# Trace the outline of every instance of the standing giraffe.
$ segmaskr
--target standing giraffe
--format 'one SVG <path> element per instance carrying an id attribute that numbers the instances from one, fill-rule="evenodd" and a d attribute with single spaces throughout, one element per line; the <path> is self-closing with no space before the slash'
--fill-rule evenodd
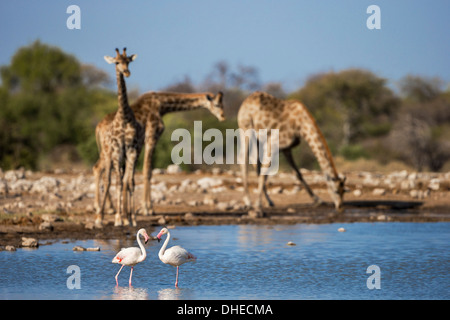
<path id="1" fill-rule="evenodd" d="M 281 100 L 263 92 L 255 92 L 245 99 L 241 106 L 237 117 L 239 128 L 244 130 L 251 129 L 257 130 L 262 129 L 278 129 L 279 146 L 296 175 L 316 205 L 323 202 L 316 196 L 303 178 L 293 159 L 291 149 L 299 144 L 302 139 L 306 140 L 317 160 L 326 178 L 329 193 L 337 210 L 342 211 L 345 177 L 339 177 L 332 156 L 325 139 L 312 116 L 303 104 L 294 100 Z M 262 207 L 262 194 L 263 192 L 270 206 L 274 206 L 269 197 L 265 187 L 267 175 L 260 175 L 260 164 L 258 163 L 257 171 L 258 177 L 258 196 L 254 208 L 254 212 L 258 218 L 263 216 Z M 251 205 L 248 189 L 247 175 L 248 153 L 249 144 L 245 138 L 240 140 L 245 160 L 241 167 L 244 183 L 245 195 L 244 200 L 247 205 Z M 262 163 L 263 167 L 268 165 Z"/>
<path id="2" fill-rule="evenodd" d="M 111 172 L 113 168 L 116 172 L 117 194 L 117 211 L 114 225 L 118 226 L 131 224 L 136 227 L 134 208 L 132 204 L 132 209 L 128 211 L 128 195 L 133 203 L 134 181 L 134 172 L 136 163 L 141 150 L 142 142 L 138 139 L 142 137 L 143 128 L 136 120 L 133 112 L 128 103 L 126 86 L 124 76 L 129 77 L 130 73 L 128 66 L 130 62 L 135 60 L 137 55 L 127 56 L 125 47 L 122 55 L 116 48 L 116 57 L 104 56 L 106 61 L 111 64 L 115 64 L 118 92 L 118 109 L 111 121 L 103 129 L 101 135 L 96 129 L 96 134 L 97 144 L 99 148 L 100 157 L 93 169 L 97 187 L 103 173 L 105 173 L 106 185 L 103 200 L 100 207 L 100 200 L 99 189 L 96 193 L 96 203 L 97 215 L 95 223 L 97 227 L 101 227 L 104 216 L 104 211 L 106 200 L 109 195 L 109 189 L 111 181 Z M 122 215 L 125 211 L 127 215 L 127 219 L 122 220 Z M 125 174 L 123 171 L 123 166 L 125 166 Z"/>
<path id="3" fill-rule="evenodd" d="M 166 113 L 178 111 L 186 111 L 201 108 L 208 109 L 220 122 L 225 119 L 223 111 L 222 92 L 220 92 L 216 95 L 208 92 L 204 93 L 179 93 L 157 92 L 149 92 L 140 96 L 131 106 L 137 121 L 143 128 L 142 135 L 138 139 L 141 145 L 145 142 L 144 165 L 143 169 L 144 181 L 144 188 L 142 205 L 144 215 L 150 215 L 154 213 L 151 198 L 152 157 L 156 145 L 159 138 L 164 130 L 164 125 L 162 118 Z M 111 113 L 104 118 L 96 127 L 96 133 L 97 137 L 101 137 L 106 133 L 108 128 L 115 117 L 115 113 Z M 96 180 L 96 194 L 99 194 L 99 180 Z M 99 197 L 96 195 L 96 206 L 99 206 Z"/>

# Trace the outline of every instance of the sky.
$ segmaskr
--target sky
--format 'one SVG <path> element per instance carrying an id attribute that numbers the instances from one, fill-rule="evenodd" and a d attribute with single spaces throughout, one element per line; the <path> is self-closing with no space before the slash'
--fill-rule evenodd
<path id="1" fill-rule="evenodd" d="M 441 77 L 448 87 L 450 83 L 450 0 L 444 0 L 313 0 L 141 0 L 123 1 L 82 0 L 34 1 L 0 1 L 0 65 L 7 65 L 18 48 L 29 45 L 38 39 L 44 43 L 60 47 L 66 52 L 75 55 L 80 62 L 91 64 L 107 72 L 114 79 L 115 69 L 104 61 L 103 55 L 115 55 L 114 49 L 126 47 L 129 54 L 139 55 L 130 67 L 131 75 L 127 80 L 128 86 L 141 91 L 160 90 L 189 76 L 198 85 L 210 73 L 217 62 L 225 61 L 233 68 L 242 65 L 256 67 L 261 83 L 280 82 L 287 91 L 293 91 L 302 86 L 308 78 L 318 73 L 354 68 L 367 69 L 388 80 L 389 86 L 395 86 L 401 78 L 409 74 L 430 77 Z M 65 11 L 72 4 L 79 6 L 81 13 L 81 29 L 68 29 L 66 23 L 71 14 Z M 380 7 L 381 29 L 368 29 L 366 23 L 371 14 L 366 11 L 371 4 Z"/>

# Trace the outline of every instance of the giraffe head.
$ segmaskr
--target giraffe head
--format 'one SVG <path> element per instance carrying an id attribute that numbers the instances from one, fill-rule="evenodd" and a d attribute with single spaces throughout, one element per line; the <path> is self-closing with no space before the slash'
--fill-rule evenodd
<path id="1" fill-rule="evenodd" d="M 224 121 L 225 119 L 223 107 L 223 93 L 219 91 L 216 95 L 208 94 L 206 96 L 208 103 L 205 107 L 220 121 Z"/>
<path id="2" fill-rule="evenodd" d="M 334 203 L 335 207 L 335 208 L 338 212 L 342 212 L 343 210 L 343 198 L 345 191 L 346 193 L 345 186 L 346 177 L 340 175 L 335 177 L 331 177 L 327 176 L 327 181 L 329 192 Z"/>
<path id="3" fill-rule="evenodd" d="M 135 60 L 137 56 L 136 54 L 130 55 L 132 56 L 127 56 L 126 52 L 126 48 L 123 49 L 123 54 L 120 54 L 119 49 L 116 48 L 116 57 L 104 56 L 104 59 L 110 64 L 115 63 L 116 67 L 116 69 L 126 77 L 130 77 L 130 72 L 128 68 L 128 66 L 130 62 Z"/>

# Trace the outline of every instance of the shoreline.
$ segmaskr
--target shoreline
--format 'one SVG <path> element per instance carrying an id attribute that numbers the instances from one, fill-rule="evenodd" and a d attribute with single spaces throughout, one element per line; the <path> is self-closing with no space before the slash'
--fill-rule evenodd
<path id="1" fill-rule="evenodd" d="M 243 190 L 240 175 L 234 171 L 185 173 L 179 171 L 172 173 L 156 168 L 152 181 L 152 198 L 154 202 L 155 215 L 149 216 L 137 215 L 137 227 L 113 227 L 114 214 L 105 214 L 105 226 L 101 229 L 94 228 L 93 191 L 93 178 L 91 172 L 32 172 L 20 170 L 4 172 L 0 185 L 0 230 L 0 250 L 4 250 L 6 246 L 22 247 L 22 237 L 36 238 L 41 245 L 58 240 L 113 239 L 134 237 L 136 228 L 145 227 L 150 232 L 161 226 L 233 225 L 248 224 L 267 225 L 304 223 L 309 224 L 368 222 L 450 222 L 450 173 L 421 173 L 401 171 L 383 174 L 362 172 L 346 173 L 349 191 L 344 198 L 345 212 L 337 214 L 332 205 L 321 173 L 305 170 L 301 172 L 315 193 L 325 201 L 324 205 L 314 207 L 308 195 L 300 186 L 293 173 L 281 173 L 268 179 L 267 189 L 275 207 L 264 207 L 265 218 L 250 218 L 242 200 Z M 136 198 L 139 204 L 142 194 L 143 175 L 139 172 L 136 176 Z M 251 173 L 249 183 L 252 200 L 256 199 L 257 176 Z M 2 183 L 8 187 L 2 189 Z"/>

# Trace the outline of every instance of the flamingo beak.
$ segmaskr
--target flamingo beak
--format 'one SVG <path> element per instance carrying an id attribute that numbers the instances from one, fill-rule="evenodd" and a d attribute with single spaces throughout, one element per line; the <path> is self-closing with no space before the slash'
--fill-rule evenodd
<path id="1" fill-rule="evenodd" d="M 146 233 L 144 236 L 144 242 L 146 245 L 149 240 L 149 237 Z"/>
<path id="2" fill-rule="evenodd" d="M 161 240 L 161 238 L 162 234 L 160 232 L 157 236 L 158 244 Z"/>

